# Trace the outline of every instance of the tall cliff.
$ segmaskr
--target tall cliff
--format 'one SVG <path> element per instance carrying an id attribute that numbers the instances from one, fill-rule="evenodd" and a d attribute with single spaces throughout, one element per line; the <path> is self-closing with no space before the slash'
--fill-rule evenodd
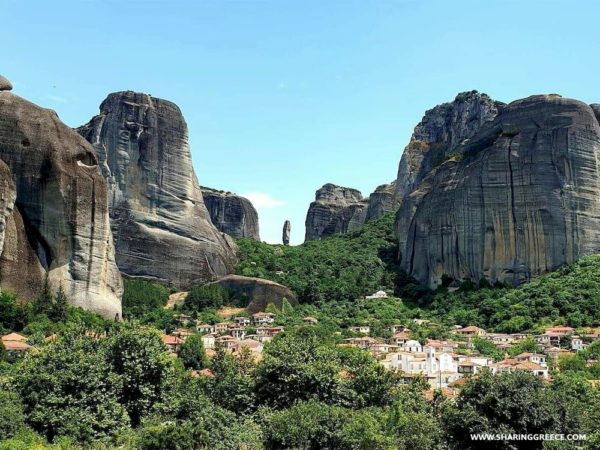
<path id="1" fill-rule="evenodd" d="M 228 192 L 218 191 L 210 188 L 202 187 L 202 191 L 203 199 L 210 216 L 212 222 L 218 230 L 234 237 L 252 238 L 260 241 L 258 215 L 256 210 L 250 201 L 243 197 Z"/>
<path id="2" fill-rule="evenodd" d="M 310 204 L 305 221 L 306 231 L 305 240 L 316 240 L 336 234 L 344 233 L 360 227 L 367 221 L 378 218 L 389 212 L 397 210 L 399 203 L 395 190 L 395 181 L 389 184 L 381 185 L 367 198 L 363 198 L 361 192 L 352 188 L 343 187 L 329 183 L 316 190 L 315 201 Z"/>
<path id="3" fill-rule="evenodd" d="M 61 122 L 55 112 L 37 106 L 9 92 L 5 81 L 0 92 L 0 286 L 15 291 L 22 299 L 30 299 L 38 293 L 47 273 L 50 284 L 56 289 L 61 285 L 71 303 L 111 318 L 121 314 L 122 280 L 116 265 L 108 212 L 106 184 L 98 165 L 98 159 L 92 147 L 74 131 Z"/>
<path id="4" fill-rule="evenodd" d="M 110 94 L 100 105 L 100 114 L 78 130 L 93 146 L 98 154 L 103 174 L 108 183 L 110 216 L 115 241 L 117 265 L 125 275 L 168 282 L 178 288 L 185 288 L 196 282 L 210 280 L 231 272 L 236 260 L 236 247 L 231 238 L 219 232 L 212 224 L 192 165 L 188 139 L 187 126 L 179 109 L 174 103 L 144 94 L 128 91 Z"/>
<path id="5" fill-rule="evenodd" d="M 363 225 L 366 219 L 368 206 L 368 200 L 364 199 L 360 191 L 350 188 L 342 187 L 329 183 L 316 190 L 315 201 L 310 204 L 305 223 L 306 227 L 305 240 L 314 240 L 340 233 L 344 233 Z"/>
<path id="6" fill-rule="evenodd" d="M 459 115 L 448 122 L 455 134 L 447 134 L 438 141 L 444 150 L 445 157 L 425 168 L 423 161 L 428 158 L 426 146 L 421 149 L 425 154 L 421 156 L 415 151 L 403 157 L 396 186 L 398 191 L 406 191 L 397 218 L 397 227 L 403 268 L 419 280 L 432 286 L 438 285 L 444 273 L 458 280 L 486 278 L 491 281 L 499 281 L 517 284 L 583 256 L 600 250 L 600 128 L 594 108 L 581 102 L 554 95 L 540 95 L 513 102 L 508 105 L 489 109 L 485 115 L 476 114 L 471 127 Z M 410 161 L 422 161 L 411 166 Z"/>

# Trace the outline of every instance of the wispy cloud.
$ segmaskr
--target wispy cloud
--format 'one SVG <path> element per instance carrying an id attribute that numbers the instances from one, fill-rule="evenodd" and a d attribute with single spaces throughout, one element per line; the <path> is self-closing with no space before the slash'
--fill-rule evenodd
<path id="1" fill-rule="evenodd" d="M 258 192 L 249 192 L 241 195 L 251 201 L 255 208 L 260 209 L 267 209 L 280 207 L 285 205 L 286 202 L 273 198 L 270 194 L 266 193 Z"/>
<path id="2" fill-rule="evenodd" d="M 54 95 L 47 95 L 47 98 L 52 101 L 59 103 L 66 103 L 69 101 L 65 98 L 60 96 Z"/>
<path id="3" fill-rule="evenodd" d="M 287 83 L 283 82 L 280 82 L 277 87 L 279 88 L 277 89 L 285 89 L 287 87 Z"/>

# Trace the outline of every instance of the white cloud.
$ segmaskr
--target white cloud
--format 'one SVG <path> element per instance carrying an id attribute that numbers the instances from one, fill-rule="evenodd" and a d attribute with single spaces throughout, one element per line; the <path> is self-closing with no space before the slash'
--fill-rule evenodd
<path id="1" fill-rule="evenodd" d="M 60 103 L 67 103 L 68 101 L 66 98 L 54 95 L 47 95 L 47 98 L 55 102 Z"/>
<path id="2" fill-rule="evenodd" d="M 278 89 L 285 89 L 287 86 L 288 85 L 284 82 L 280 82 L 278 85 Z"/>
<path id="3" fill-rule="evenodd" d="M 255 208 L 260 209 L 267 209 L 280 207 L 285 205 L 286 202 L 273 198 L 270 194 L 266 193 L 258 192 L 249 192 L 241 195 L 251 201 Z"/>

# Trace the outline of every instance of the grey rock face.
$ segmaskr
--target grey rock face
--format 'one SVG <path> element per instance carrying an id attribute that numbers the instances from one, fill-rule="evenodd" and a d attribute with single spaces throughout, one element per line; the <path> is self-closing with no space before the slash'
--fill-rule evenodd
<path id="1" fill-rule="evenodd" d="M 4 77 L 5 76 L 0 75 L 0 91 L 9 91 L 13 89 L 13 87 L 9 80 Z"/>
<path id="2" fill-rule="evenodd" d="M 343 187 L 328 183 L 316 191 L 315 201 L 310 204 L 306 219 L 306 240 L 314 240 L 340 233 L 344 233 L 357 228 L 363 225 L 367 216 L 368 200 L 363 198 L 359 190 Z"/>
<path id="3" fill-rule="evenodd" d="M 517 284 L 583 256 L 600 250 L 600 175 L 597 161 L 600 156 L 600 128 L 595 109 L 579 101 L 549 95 L 531 97 L 516 101 L 501 109 L 493 121 L 488 121 L 466 142 L 453 141 L 448 147 L 456 155 L 431 170 L 404 199 L 398 215 L 397 230 L 399 235 L 403 269 L 419 280 L 432 286 L 437 286 L 443 273 L 458 280 L 487 278 Z M 408 177 L 417 180 L 416 173 Z"/>
<path id="4" fill-rule="evenodd" d="M 210 284 L 217 284 L 231 290 L 238 299 L 248 302 L 246 306 L 247 310 L 252 313 L 260 312 L 265 310 L 269 303 L 273 303 L 277 308 L 281 308 L 283 299 L 287 299 L 292 306 L 298 305 L 297 299 L 293 292 L 287 287 L 278 283 L 265 279 L 235 275 L 228 275 Z"/>
<path id="5" fill-rule="evenodd" d="M 366 219 L 367 221 L 379 218 L 380 217 L 389 212 L 396 210 L 400 204 L 395 192 L 395 181 L 391 183 L 379 186 L 376 189 L 369 197 L 369 199 Z"/>
<path id="6" fill-rule="evenodd" d="M 453 102 L 441 104 L 426 112 L 420 123 L 415 128 L 413 134 L 408 145 L 404 151 L 399 166 L 395 189 L 397 198 L 401 200 L 408 194 L 413 191 L 429 172 L 444 161 L 453 148 L 475 135 L 483 124 L 494 119 L 504 104 L 493 100 L 485 94 L 481 94 L 476 91 L 459 93 Z"/>
<path id="7" fill-rule="evenodd" d="M 287 246 L 290 242 L 291 228 L 291 224 L 289 220 L 285 220 L 282 233 L 282 240 L 283 244 Z"/>
<path id="8" fill-rule="evenodd" d="M 236 247 L 231 238 L 221 233 L 212 225 L 192 166 L 186 124 L 178 107 L 173 103 L 144 94 L 129 91 L 110 94 L 100 106 L 100 114 L 78 130 L 96 149 L 102 171 L 108 185 L 111 223 L 114 235 L 118 268 L 126 275 L 163 281 L 183 290 L 196 282 L 207 281 L 231 272 L 236 260 Z"/>
<path id="9" fill-rule="evenodd" d="M 208 188 L 202 186 L 202 191 L 203 199 L 213 224 L 219 230 L 231 236 L 249 238 L 260 240 L 258 215 L 256 210 L 250 201 L 243 197 L 227 192 L 223 192 Z"/>
<path id="10" fill-rule="evenodd" d="M 122 287 L 120 274 L 116 266 L 108 213 L 106 184 L 99 169 L 97 157 L 92 147 L 80 136 L 61 122 L 53 111 L 41 108 L 5 90 L 0 92 L 0 283 L 5 288 L 13 290 L 22 298 L 29 299 L 37 295 L 46 273 L 54 289 L 61 285 L 71 303 L 111 318 L 121 314 Z"/>

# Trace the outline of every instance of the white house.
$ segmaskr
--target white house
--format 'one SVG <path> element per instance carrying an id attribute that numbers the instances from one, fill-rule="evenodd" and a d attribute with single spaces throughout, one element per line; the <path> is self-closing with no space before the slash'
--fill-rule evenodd
<path id="1" fill-rule="evenodd" d="M 205 349 L 213 349 L 215 346 L 215 340 L 216 336 L 213 334 L 204 334 L 202 337 L 202 341 Z"/>
<path id="2" fill-rule="evenodd" d="M 370 332 L 370 326 L 360 325 L 358 326 L 353 326 L 349 327 L 350 330 L 355 332 L 365 334 L 369 334 Z"/>
<path id="3" fill-rule="evenodd" d="M 419 353 L 423 352 L 423 346 L 416 340 L 412 340 L 412 339 L 407 341 L 402 345 L 400 347 L 402 351 L 410 353 Z"/>
<path id="4" fill-rule="evenodd" d="M 387 298 L 388 296 L 386 292 L 381 290 L 371 295 L 366 296 L 365 298 L 368 299 Z"/>

